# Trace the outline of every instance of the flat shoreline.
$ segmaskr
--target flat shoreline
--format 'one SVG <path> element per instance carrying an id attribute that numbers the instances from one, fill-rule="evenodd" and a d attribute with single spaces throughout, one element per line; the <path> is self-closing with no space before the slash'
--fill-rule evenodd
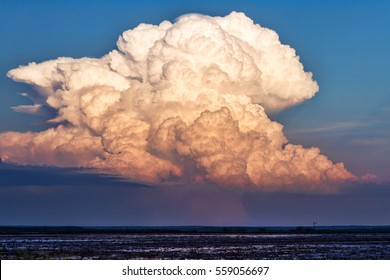
<path id="1" fill-rule="evenodd" d="M 0 234 L 0 259 L 67 259 L 88 260 L 103 259 L 107 260 L 116 259 L 199 259 L 259 259 L 267 260 L 294 259 L 361 259 L 390 260 L 390 233 L 377 232 L 373 233 L 365 232 L 355 233 L 350 231 L 339 233 L 330 233 L 321 234 L 316 231 L 311 233 L 302 233 L 294 231 L 287 231 L 275 233 L 263 232 L 259 234 L 255 232 L 249 233 L 242 230 L 238 232 L 221 232 L 219 227 L 217 233 L 212 233 L 210 228 L 202 228 L 203 232 L 195 232 L 194 229 L 178 232 L 176 228 L 173 234 L 165 230 L 157 233 L 155 229 L 151 232 L 145 229 L 118 231 L 93 232 L 89 229 L 84 232 L 77 232 L 72 227 L 72 233 L 65 233 L 63 228 L 56 233 L 38 232 L 38 230 L 16 234 Z"/>

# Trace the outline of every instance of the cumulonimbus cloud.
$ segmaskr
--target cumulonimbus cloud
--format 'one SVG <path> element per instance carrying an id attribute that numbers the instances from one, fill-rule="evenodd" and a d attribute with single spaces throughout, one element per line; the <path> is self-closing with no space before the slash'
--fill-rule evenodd
<path id="1" fill-rule="evenodd" d="M 117 42 L 118 49 L 100 58 L 82 58 L 78 59 L 63 57 L 41 63 L 32 63 L 9 71 L 8 76 L 14 80 L 32 85 L 39 95 L 34 97 L 35 105 L 17 107 L 16 111 L 33 113 L 46 106 L 58 113 L 52 120 L 53 128 L 35 133 L 4 132 L 0 134 L 0 154 L 4 160 L 21 164 L 45 164 L 70 167 L 93 167 L 124 176 L 132 180 L 153 183 L 202 182 L 233 186 L 245 186 L 262 189 L 298 188 L 303 190 L 321 188 L 327 185 L 355 179 L 342 163 L 333 163 L 316 148 L 305 148 L 299 145 L 289 144 L 283 132 L 283 126 L 269 118 L 266 114 L 299 104 L 312 97 L 318 90 L 318 85 L 312 78 L 312 74 L 305 71 L 294 49 L 281 43 L 276 32 L 258 25 L 242 13 L 234 12 L 224 17 L 212 17 L 192 14 L 183 16 L 173 23 L 165 21 L 159 25 L 141 24 L 136 28 L 124 32 Z"/>

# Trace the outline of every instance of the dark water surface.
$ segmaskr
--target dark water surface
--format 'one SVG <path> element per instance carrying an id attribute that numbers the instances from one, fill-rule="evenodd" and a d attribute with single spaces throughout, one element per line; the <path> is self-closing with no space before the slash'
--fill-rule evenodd
<path id="1" fill-rule="evenodd" d="M 90 233 L 88 234 L 0 234 L 0 259 L 7 259 L 288 259 L 385 259 L 390 260 L 390 233 L 364 233 L 356 234 L 352 233 L 324 234 L 120 234 Z"/>

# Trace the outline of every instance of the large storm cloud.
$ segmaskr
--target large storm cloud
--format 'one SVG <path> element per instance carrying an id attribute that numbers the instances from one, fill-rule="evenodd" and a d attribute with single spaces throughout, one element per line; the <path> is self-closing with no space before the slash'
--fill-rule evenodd
<path id="1" fill-rule="evenodd" d="M 3 160 L 19 164 L 50 165 L 69 167 L 93 167 L 109 173 L 118 174 L 134 181 L 156 184 L 212 184 L 254 188 L 265 190 L 288 189 L 297 191 L 328 190 L 339 183 L 356 179 L 341 163 L 333 163 L 316 148 L 305 148 L 300 145 L 290 144 L 283 133 L 283 126 L 269 118 L 267 114 L 293 106 L 313 97 L 319 89 L 310 72 L 305 72 L 294 49 L 281 43 L 276 32 L 260 26 L 241 13 L 234 12 L 225 17 L 212 17 L 194 14 L 181 16 L 173 23 L 165 21 L 158 25 L 143 24 L 125 32 L 118 38 L 117 49 L 100 58 L 71 58 L 63 57 L 40 63 L 34 63 L 11 70 L 8 74 L 10 78 L 33 86 L 37 93 L 31 96 L 36 105 L 16 107 L 16 111 L 41 114 L 49 108 L 57 113 L 55 118 L 50 120 L 54 127 L 40 132 L 0 132 L 0 154 Z"/>

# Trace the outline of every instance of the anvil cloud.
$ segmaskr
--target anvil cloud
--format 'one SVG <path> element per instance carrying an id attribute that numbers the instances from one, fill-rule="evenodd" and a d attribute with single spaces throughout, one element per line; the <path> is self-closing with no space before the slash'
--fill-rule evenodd
<path id="1" fill-rule="evenodd" d="M 225 17 L 212 17 L 194 14 L 184 15 L 173 23 L 165 21 L 159 25 L 141 24 L 136 28 L 124 32 L 117 42 L 118 49 L 100 58 L 82 58 L 78 59 L 63 57 L 41 63 L 34 63 L 11 70 L 8 74 L 11 79 L 32 85 L 38 93 L 30 98 L 36 103 L 31 106 L 20 106 L 15 108 L 18 112 L 41 113 L 47 106 L 58 113 L 51 121 L 54 127 L 37 133 L 0 132 L 0 154 L 3 160 L 20 164 L 49 165 L 68 167 L 93 167 L 109 173 L 118 174 L 135 181 L 156 184 L 211 184 L 256 188 L 264 190 L 287 189 L 296 191 L 323 190 L 355 178 L 341 163 L 333 163 L 316 148 L 307 148 L 289 143 L 284 134 L 282 125 L 270 119 L 267 114 L 293 106 L 313 97 L 319 88 L 311 73 L 305 72 L 294 49 L 281 43 L 276 32 L 258 25 L 242 13 L 234 12 Z"/>

